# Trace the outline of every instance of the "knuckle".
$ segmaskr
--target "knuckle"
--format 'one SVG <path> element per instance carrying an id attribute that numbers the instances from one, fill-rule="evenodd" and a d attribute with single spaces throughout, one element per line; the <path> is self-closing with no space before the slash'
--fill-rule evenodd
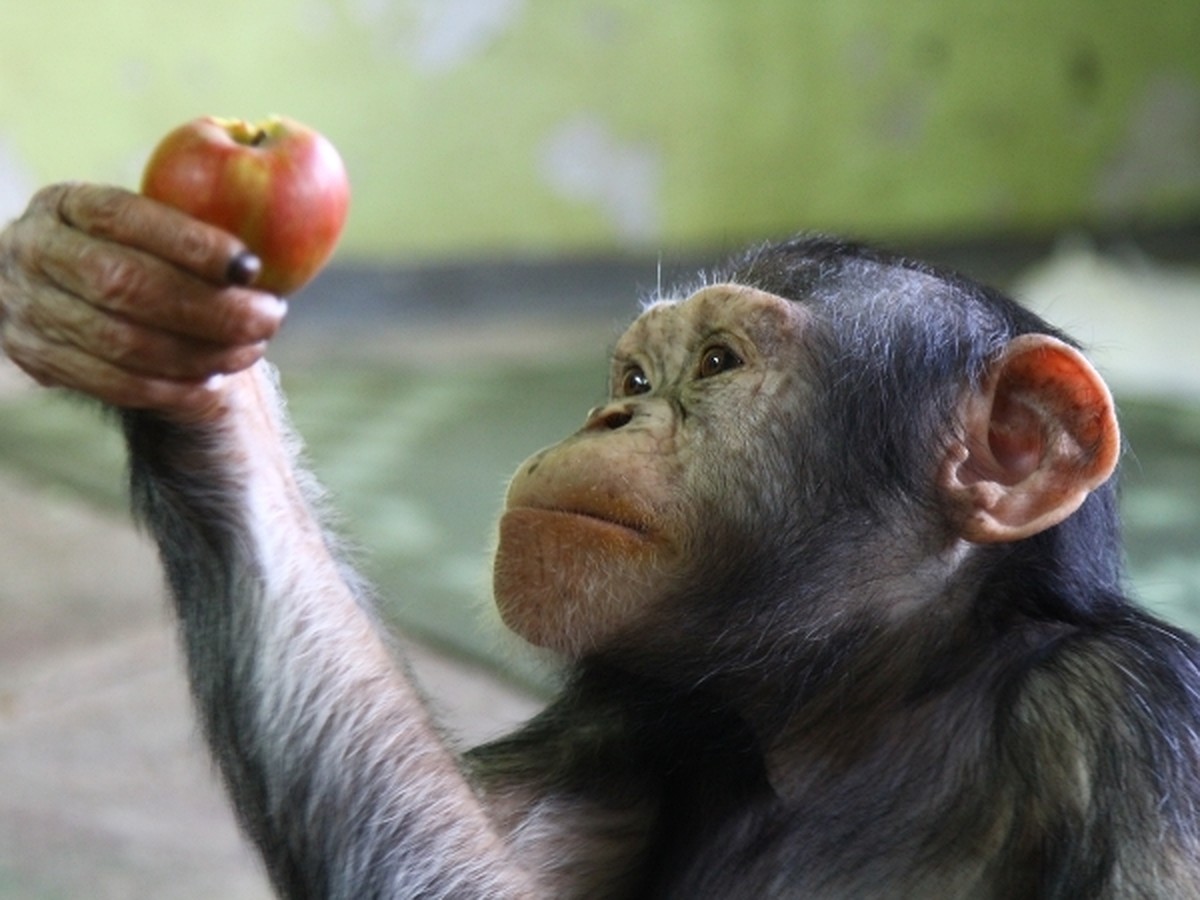
<path id="1" fill-rule="evenodd" d="M 71 226 L 63 211 L 66 198 L 79 187 L 72 183 L 61 183 L 42 188 L 35 193 L 24 213 L 0 237 L 0 274 L 5 280 L 25 286 L 44 274 L 45 262 L 63 242 L 64 226 Z"/>
<path id="2" fill-rule="evenodd" d="M 202 227 L 190 222 L 187 227 L 180 228 L 175 235 L 176 252 L 180 261 L 189 267 L 196 268 L 211 262 L 218 254 L 218 241 L 215 233 L 207 227 Z"/>
<path id="3" fill-rule="evenodd" d="M 144 270 L 130 255 L 114 253 L 103 247 L 89 246 L 82 251 L 81 268 L 90 273 L 95 299 L 112 308 L 120 308 L 142 288 L 145 279 Z"/>
<path id="4" fill-rule="evenodd" d="M 63 219 L 91 233 L 110 238 L 121 233 L 123 223 L 127 216 L 130 196 L 127 192 L 91 184 L 77 184 L 66 185 L 59 199 L 58 212 Z"/>
<path id="5" fill-rule="evenodd" d="M 41 226 L 34 224 L 31 214 L 27 213 L 3 234 L 3 243 L 0 247 L 0 277 L 9 282 L 22 282 L 27 279 L 30 273 L 36 271 L 38 258 L 36 232 L 41 230 Z"/>
<path id="6" fill-rule="evenodd" d="M 0 264 L 0 274 L 17 288 L 27 291 L 31 284 L 44 277 L 42 266 L 43 253 L 37 235 L 32 234 L 30 226 L 22 225 L 12 229 L 2 253 Z"/>
<path id="7" fill-rule="evenodd" d="M 64 182 L 45 186 L 36 191 L 29 203 L 22 220 L 28 219 L 34 216 L 48 214 L 58 217 L 65 197 L 70 191 L 76 189 L 78 185 L 73 182 Z"/>
<path id="8" fill-rule="evenodd" d="M 148 354 L 148 342 L 142 330 L 120 319 L 107 317 L 97 326 L 96 339 L 105 358 L 113 364 L 123 369 L 132 369 L 144 364 Z"/>

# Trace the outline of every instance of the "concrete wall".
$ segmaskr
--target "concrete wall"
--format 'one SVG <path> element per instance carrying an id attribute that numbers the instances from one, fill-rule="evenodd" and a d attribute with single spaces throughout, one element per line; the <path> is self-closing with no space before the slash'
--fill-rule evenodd
<path id="1" fill-rule="evenodd" d="M 877 0 L 345 0 L 4 0 L 0 12 L 0 215 L 13 214 L 36 183 L 75 177 L 136 184 L 142 161 L 158 136 L 183 119 L 206 113 L 253 118 L 278 111 L 315 124 L 342 147 L 357 190 L 342 259 L 419 261 L 458 256 L 611 252 L 725 244 L 803 228 L 829 228 L 873 236 L 940 237 L 954 231 L 1047 230 L 1075 223 L 1177 219 L 1200 211 L 1200 4 L 1193 0 L 915 0 L 889 3 Z"/>

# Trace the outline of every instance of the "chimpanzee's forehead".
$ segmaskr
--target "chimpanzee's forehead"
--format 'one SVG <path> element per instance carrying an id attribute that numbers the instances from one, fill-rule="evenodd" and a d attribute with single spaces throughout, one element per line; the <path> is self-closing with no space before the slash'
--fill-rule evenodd
<path id="1" fill-rule="evenodd" d="M 617 355 L 648 346 L 676 346 L 685 348 L 722 332 L 743 335 L 754 342 L 772 342 L 781 338 L 792 337 L 804 327 L 810 315 L 804 307 L 777 295 L 748 286 L 729 283 L 721 283 L 704 287 L 684 297 L 653 302 L 630 327 L 617 344 Z"/>

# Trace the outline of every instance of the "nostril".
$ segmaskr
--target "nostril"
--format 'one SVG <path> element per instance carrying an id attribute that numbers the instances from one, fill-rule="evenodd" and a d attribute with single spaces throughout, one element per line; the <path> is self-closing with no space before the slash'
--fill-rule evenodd
<path id="1" fill-rule="evenodd" d="M 590 430 L 617 430 L 628 424 L 633 418 L 633 412 L 626 406 L 606 406 L 596 408 L 590 411 L 587 419 L 586 428 Z"/>
<path id="2" fill-rule="evenodd" d="M 616 430 L 628 424 L 633 418 L 632 413 L 626 410 L 609 412 L 604 418 L 604 425 L 611 430 Z"/>

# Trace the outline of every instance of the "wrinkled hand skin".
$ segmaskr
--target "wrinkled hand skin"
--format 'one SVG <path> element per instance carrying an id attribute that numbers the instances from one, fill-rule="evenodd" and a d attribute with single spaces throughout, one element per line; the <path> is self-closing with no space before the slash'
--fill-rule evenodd
<path id="1" fill-rule="evenodd" d="M 41 190 L 22 216 L 0 233 L 0 349 L 40 384 L 77 391 L 119 408 L 153 411 L 179 423 L 210 422 L 229 414 L 229 398 L 246 371 L 261 359 L 268 340 L 277 333 L 287 309 L 283 300 L 232 282 L 252 279 L 257 262 L 238 239 L 160 203 L 122 189 L 83 184 L 60 184 Z"/>

